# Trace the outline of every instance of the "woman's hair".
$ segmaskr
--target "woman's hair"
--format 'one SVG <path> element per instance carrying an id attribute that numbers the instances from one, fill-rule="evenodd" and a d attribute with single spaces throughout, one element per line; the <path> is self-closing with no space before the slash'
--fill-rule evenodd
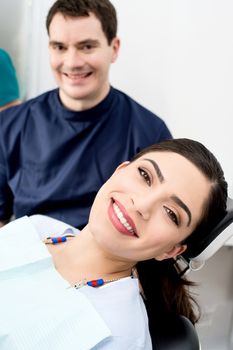
<path id="1" fill-rule="evenodd" d="M 196 166 L 212 185 L 207 199 L 204 204 L 203 208 L 202 215 L 195 229 L 183 243 L 187 244 L 187 253 L 190 257 L 201 239 L 212 230 L 215 225 L 226 215 L 227 189 L 227 184 L 225 180 L 223 171 L 219 163 L 213 154 L 203 145 L 200 142 L 184 138 L 164 141 L 146 148 L 137 154 L 132 160 L 133 161 L 150 152 L 174 152 L 184 157 Z M 152 260 L 137 263 L 137 269 L 141 285 L 145 295 L 145 302 L 147 309 L 150 323 L 150 327 L 153 327 L 167 317 L 167 315 L 176 314 L 183 315 L 189 318 L 193 324 L 198 320 L 195 310 L 197 305 L 190 293 L 189 288 L 193 283 L 182 277 L 174 263 L 174 259 L 160 261 Z"/>
<path id="2" fill-rule="evenodd" d="M 52 6 L 49 11 L 46 20 L 46 28 L 49 35 L 49 28 L 53 18 L 57 13 L 61 14 L 65 17 L 74 17 L 72 18 L 81 17 L 88 17 L 92 13 L 97 17 L 101 24 L 104 33 L 107 39 L 109 45 L 116 36 L 117 32 L 117 16 L 116 11 L 112 3 L 108 0 L 57 0 Z"/>

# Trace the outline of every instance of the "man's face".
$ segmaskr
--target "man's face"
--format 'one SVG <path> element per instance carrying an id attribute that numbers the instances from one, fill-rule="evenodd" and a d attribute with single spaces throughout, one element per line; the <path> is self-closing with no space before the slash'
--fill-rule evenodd
<path id="1" fill-rule="evenodd" d="M 114 38 L 109 46 L 107 39 L 102 29 L 101 24 L 94 14 L 87 17 L 65 17 L 58 12 L 52 19 L 49 29 L 49 44 L 50 62 L 53 73 L 60 90 L 60 97 L 63 104 L 68 108 L 72 110 L 84 110 L 94 106 L 104 99 L 109 91 L 109 84 L 108 77 L 110 65 L 116 60 L 119 48 L 119 42 L 118 38 Z"/>

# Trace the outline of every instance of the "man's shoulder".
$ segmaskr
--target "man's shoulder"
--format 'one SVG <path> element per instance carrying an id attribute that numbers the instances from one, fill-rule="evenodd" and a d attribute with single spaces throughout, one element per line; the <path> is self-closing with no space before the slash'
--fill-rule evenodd
<path id="1" fill-rule="evenodd" d="M 159 116 L 146 107 L 124 92 L 114 89 L 114 93 L 115 93 L 118 104 L 118 110 L 121 114 L 123 118 L 127 117 L 129 122 L 135 135 L 139 135 L 139 138 L 148 139 L 148 138 L 154 142 L 158 142 L 167 139 L 171 138 L 172 136 L 164 120 Z"/>
<path id="2" fill-rule="evenodd" d="M 117 97 L 118 95 L 119 100 L 126 105 L 127 105 L 132 109 L 134 113 L 137 112 L 141 117 L 145 117 L 145 116 L 149 118 L 155 117 L 161 120 L 161 119 L 158 115 L 153 112 L 148 108 L 129 95 L 122 91 L 115 88 L 114 87 L 114 92 Z"/>
<path id="3" fill-rule="evenodd" d="M 41 110 L 46 109 L 49 104 L 51 104 L 51 101 L 56 99 L 55 98 L 57 91 L 55 90 L 51 90 L 25 101 L 22 103 L 4 110 L 4 111 L 0 112 L 0 123 L 1 127 L 6 127 L 10 124 L 12 127 L 12 123 L 16 123 L 17 125 L 21 124 L 30 113 L 35 113 L 35 111 L 40 109 Z"/>
<path id="4" fill-rule="evenodd" d="M 43 93 L 37 96 L 31 98 L 25 101 L 20 104 L 7 109 L 1 112 L 0 115 L 10 114 L 20 112 L 28 108 L 32 105 L 39 103 L 44 103 L 48 102 L 49 99 L 54 97 L 57 93 L 57 89 L 55 89 Z"/>

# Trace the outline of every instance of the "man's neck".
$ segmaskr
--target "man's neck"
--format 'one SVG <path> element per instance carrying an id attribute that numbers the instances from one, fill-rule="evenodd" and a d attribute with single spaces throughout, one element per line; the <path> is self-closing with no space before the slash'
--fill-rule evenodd
<path id="1" fill-rule="evenodd" d="M 106 98 L 110 90 L 110 86 L 108 86 L 108 88 L 101 94 L 97 96 L 90 97 L 89 99 L 78 99 L 72 98 L 68 96 L 60 89 L 59 90 L 59 96 L 62 103 L 66 108 L 72 111 L 80 112 L 83 111 L 88 110 L 96 106 Z"/>

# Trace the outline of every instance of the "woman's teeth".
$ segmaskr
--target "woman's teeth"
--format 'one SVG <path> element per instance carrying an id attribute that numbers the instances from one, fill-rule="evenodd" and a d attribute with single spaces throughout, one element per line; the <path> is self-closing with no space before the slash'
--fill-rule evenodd
<path id="1" fill-rule="evenodd" d="M 119 208 L 116 204 L 117 203 L 113 203 L 113 208 L 115 213 L 117 217 L 121 223 L 130 233 L 135 234 L 134 231 L 132 227 L 127 221 L 123 214 Z"/>

